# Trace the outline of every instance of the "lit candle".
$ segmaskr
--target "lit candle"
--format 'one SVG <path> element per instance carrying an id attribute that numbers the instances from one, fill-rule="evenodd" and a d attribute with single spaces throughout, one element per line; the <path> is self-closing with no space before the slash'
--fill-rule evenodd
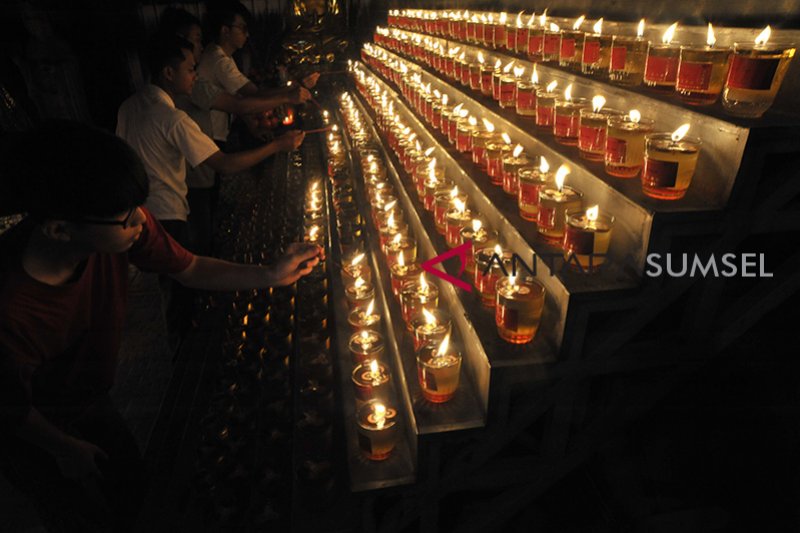
<path id="1" fill-rule="evenodd" d="M 369 301 L 374 298 L 375 294 L 372 284 L 361 277 L 358 277 L 353 283 L 346 286 L 345 289 L 345 293 L 351 310 L 358 308 L 366 307 Z"/>
<path id="2" fill-rule="evenodd" d="M 558 97 L 555 91 L 558 84 L 557 81 L 551 81 L 544 90 L 540 89 L 536 91 L 536 125 L 551 132 L 554 124 L 555 108 L 555 103 Z"/>
<path id="3" fill-rule="evenodd" d="M 450 189 L 438 190 L 435 194 L 434 219 L 436 228 L 438 233 L 442 235 L 446 235 L 446 212 L 453 206 L 453 202 L 457 199 L 465 203 L 467 199 L 467 195 L 459 191 L 457 185 Z"/>
<path id="4" fill-rule="evenodd" d="M 437 309 L 429 310 L 423 307 L 421 311 L 412 317 L 411 321 L 411 325 L 414 338 L 414 347 L 415 351 L 426 344 L 434 342 L 439 343 L 445 336 L 449 335 L 452 329 L 452 321 L 449 314 L 446 311 Z"/>
<path id="5" fill-rule="evenodd" d="M 686 46 L 681 46 L 676 85 L 676 90 L 683 102 L 692 105 L 712 105 L 720 95 L 728 69 L 730 50 L 726 48 L 714 48 L 716 40 L 712 26 L 709 22 L 708 27 L 707 43 L 706 47 Z"/>
<path id="6" fill-rule="evenodd" d="M 608 118 L 608 125 L 606 137 L 605 158 L 605 171 L 612 176 L 623 178 L 632 178 L 638 175 L 644 163 L 645 143 L 645 135 L 652 132 L 654 123 L 652 119 L 643 118 L 638 110 L 631 110 L 627 116 L 612 116 Z"/>
<path id="7" fill-rule="evenodd" d="M 361 363 L 371 360 L 378 360 L 383 356 L 385 343 L 381 334 L 374 330 L 368 329 L 364 329 L 353 334 L 350 338 L 348 344 L 353 360 L 357 363 Z"/>
<path id="8" fill-rule="evenodd" d="M 541 155 L 538 167 L 534 166 L 527 166 L 519 169 L 518 174 L 519 187 L 518 198 L 518 203 L 520 215 L 523 219 L 530 221 L 537 221 L 539 210 L 539 193 L 548 183 L 552 178 L 549 164 L 545 158 Z"/>
<path id="9" fill-rule="evenodd" d="M 490 43 L 493 48 L 497 49 L 505 46 L 507 37 L 507 13 L 502 12 L 499 17 L 498 21 L 494 24 L 493 31 L 493 38 Z"/>
<path id="10" fill-rule="evenodd" d="M 555 106 L 553 130 L 555 140 L 561 144 L 570 145 L 577 145 L 578 141 L 580 120 L 580 111 L 590 105 L 585 98 L 573 98 L 571 94 L 572 88 L 572 83 L 565 90 L 563 99 L 557 99 Z"/>
<path id="11" fill-rule="evenodd" d="M 457 65 L 456 72 L 458 76 L 458 79 L 463 86 L 469 86 L 470 82 L 470 69 L 469 64 L 466 59 L 466 53 L 463 51 L 457 60 L 456 67 Z"/>
<path id="12" fill-rule="evenodd" d="M 549 23 L 548 27 L 544 30 L 542 54 L 542 62 L 553 62 L 558 61 L 560 52 L 561 36 L 561 31 L 559 26 L 553 23 Z"/>
<path id="13" fill-rule="evenodd" d="M 479 293 L 483 305 L 492 308 L 495 304 L 496 285 L 499 279 L 511 270 L 511 259 L 512 255 L 510 251 L 503 250 L 498 243 L 491 247 L 476 248 L 475 255 L 475 263 L 474 284 Z"/>
<path id="14" fill-rule="evenodd" d="M 401 291 L 403 286 L 417 277 L 422 271 L 420 266 L 416 263 L 409 260 L 407 265 L 404 254 L 402 250 L 398 255 L 396 263 L 390 266 L 391 284 L 394 295 L 399 301 Z"/>
<path id="15" fill-rule="evenodd" d="M 366 255 L 363 253 L 359 253 L 351 260 L 343 263 L 342 271 L 343 275 L 343 281 L 345 285 L 354 283 L 356 279 L 361 278 L 368 282 L 371 281 L 371 270 L 365 259 Z"/>
<path id="16" fill-rule="evenodd" d="M 492 96 L 492 84 L 495 72 L 501 72 L 501 63 L 498 59 L 494 65 L 481 63 L 480 93 L 485 96 Z M 479 58 L 483 56 L 479 56 Z"/>
<path id="17" fill-rule="evenodd" d="M 411 332 L 411 318 L 422 310 L 423 307 L 429 307 L 433 308 L 438 307 L 438 299 L 439 291 L 437 285 L 427 282 L 424 273 L 420 275 L 418 280 L 408 282 L 401 287 L 400 294 L 401 308 L 403 317 L 408 327 Z"/>
<path id="18" fill-rule="evenodd" d="M 602 34 L 603 17 L 601 18 L 593 25 L 593 33 L 587 33 L 584 38 L 581 66 L 583 74 L 600 77 L 606 77 L 608 74 L 610 63 L 611 48 L 613 36 Z"/>
<path id="19" fill-rule="evenodd" d="M 515 23 L 507 25 L 506 32 L 506 39 L 503 45 L 506 49 L 513 52 L 516 51 L 517 43 L 517 37 L 521 30 L 524 26 L 521 19 L 523 12 L 520 12 L 517 17 Z"/>
<path id="20" fill-rule="evenodd" d="M 397 411 L 377 401 L 364 403 L 358 411 L 357 415 L 359 439 L 359 447 L 368 459 L 377 461 L 387 459 L 396 445 L 398 438 L 398 428 Z"/>
<path id="21" fill-rule="evenodd" d="M 502 164 L 502 189 L 507 194 L 515 196 L 518 194 L 518 171 L 529 162 L 527 157 L 523 150 L 522 146 L 518 144 L 509 156 L 504 157 Z"/>
<path id="22" fill-rule="evenodd" d="M 497 69 L 493 72 L 492 81 L 492 96 L 494 100 L 499 102 L 501 99 L 501 95 L 502 85 L 504 81 L 508 84 L 509 82 L 513 83 L 513 79 L 510 75 L 515 62 L 513 59 L 501 69 Z"/>
<path id="23" fill-rule="evenodd" d="M 611 63 L 609 67 L 608 76 L 610 80 L 621 85 L 635 86 L 641 84 L 644 77 L 644 65 L 647 58 L 647 49 L 650 43 L 644 37 L 644 18 L 639 23 L 635 38 L 622 35 L 615 35 L 611 45 Z"/>
<path id="24" fill-rule="evenodd" d="M 472 221 L 473 215 L 471 211 L 466 208 L 466 202 L 458 198 L 454 198 L 452 204 L 454 206 L 447 210 L 445 214 L 445 237 L 447 245 L 452 249 L 460 244 L 460 230 Z"/>
<path id="25" fill-rule="evenodd" d="M 646 136 L 646 142 L 644 168 L 642 174 L 642 187 L 645 194 L 657 199 L 668 200 L 676 200 L 683 197 L 690 184 L 694 174 L 700 150 L 701 143 L 699 139 L 685 137 L 689 129 L 689 124 L 685 124 L 672 133 L 654 133 Z"/>
<path id="26" fill-rule="evenodd" d="M 542 237 L 550 241 L 555 241 L 559 243 L 563 240 L 565 220 L 565 214 L 568 209 L 577 209 L 581 207 L 583 194 L 575 189 L 564 185 L 564 180 L 571 170 L 565 165 L 561 165 L 555 174 L 555 189 L 547 187 L 540 190 L 539 199 L 539 211 L 537 219 L 537 230 Z"/>
<path id="27" fill-rule="evenodd" d="M 470 242 L 471 244 L 466 255 L 466 263 L 465 268 L 466 272 L 474 277 L 475 265 L 475 250 L 492 246 L 498 242 L 498 236 L 497 232 L 486 227 L 483 221 L 478 218 L 474 218 L 470 224 L 461 229 L 461 244 Z"/>
<path id="28" fill-rule="evenodd" d="M 527 44 L 527 56 L 529 60 L 534 62 L 543 61 L 543 52 L 544 34 L 547 23 L 547 10 L 546 8 L 540 17 L 537 26 L 534 22 L 536 15 L 532 15 L 528 23 Z"/>
<path id="29" fill-rule="evenodd" d="M 469 152 L 471 148 L 472 135 L 477 126 L 477 120 L 474 116 L 470 116 L 467 120 L 459 120 L 457 128 L 456 141 L 456 149 L 460 152 Z"/>
<path id="30" fill-rule="evenodd" d="M 734 51 L 725 84 L 722 101 L 724 109 L 731 115 L 744 117 L 757 118 L 763 115 L 771 106 L 782 83 L 796 50 L 794 44 L 768 43 L 772 29 L 768 26 L 756 38 L 754 44 L 746 43 L 734 43 Z"/>
<path id="31" fill-rule="evenodd" d="M 318 245 L 323 247 L 324 243 L 324 232 L 321 231 L 321 227 L 317 225 L 314 225 L 310 227 L 308 232 L 305 237 L 305 241 L 309 243 Z"/>
<path id="32" fill-rule="evenodd" d="M 518 80 L 524 72 L 524 67 L 513 67 L 513 75 L 506 73 L 500 78 L 500 96 L 499 103 L 500 107 L 505 108 L 514 107 L 516 95 L 515 93 Z"/>
<path id="33" fill-rule="evenodd" d="M 451 399 L 455 394 L 458 387 L 462 355 L 450 347 L 450 338 L 448 334 L 440 344 L 431 343 L 420 348 L 417 357 L 418 378 L 424 397 L 434 403 L 442 403 Z"/>
<path id="34" fill-rule="evenodd" d="M 448 141 L 452 146 L 456 143 L 458 128 L 458 124 L 463 120 L 465 120 L 469 113 L 467 109 L 463 109 L 463 104 L 459 104 L 454 107 L 448 127 Z"/>
<path id="35" fill-rule="evenodd" d="M 598 205 L 586 210 L 574 210 L 566 212 L 566 225 L 563 245 L 565 261 L 569 266 L 583 273 L 591 273 L 596 271 L 605 263 L 615 219 L 612 215 L 600 212 Z"/>
<path id="36" fill-rule="evenodd" d="M 473 132 L 472 145 L 472 157 L 473 163 L 477 164 L 484 168 L 486 167 L 486 144 L 491 140 L 496 138 L 495 127 L 492 122 L 482 118 L 483 128 L 478 128 Z"/>
<path id="37" fill-rule="evenodd" d="M 385 223 L 382 223 L 379 227 L 379 236 L 380 246 L 383 247 L 392 239 L 399 234 L 404 236 L 407 235 L 408 230 L 408 226 L 406 222 L 397 219 L 393 210 L 389 215 Z"/>
<path id="38" fill-rule="evenodd" d="M 477 15 L 473 15 L 467 20 L 466 27 L 466 41 L 473 43 L 477 43 L 478 41 L 476 36 L 477 32 L 477 27 L 479 24 L 479 20 Z"/>
<path id="39" fill-rule="evenodd" d="M 384 365 L 373 359 L 361 363 L 355 366 L 351 374 L 351 379 L 354 386 L 356 399 L 360 402 L 368 402 L 372 400 L 388 401 L 390 393 L 390 374 Z"/>
<path id="40" fill-rule="evenodd" d="M 580 71 L 584 34 L 580 29 L 586 17 L 582 15 L 574 23 L 571 30 L 562 30 L 559 51 L 559 65 L 576 71 Z"/>
<path id="41" fill-rule="evenodd" d="M 379 327 L 381 319 L 380 315 L 374 311 L 375 301 L 373 298 L 365 309 L 357 308 L 350 312 L 348 316 L 348 322 L 355 331 Z"/>
<path id="42" fill-rule="evenodd" d="M 515 275 L 500 279 L 497 283 L 495 320 L 499 336 L 507 342 L 515 344 L 524 344 L 532 341 L 537 333 L 543 311 L 545 298 L 545 287 L 537 280 L 529 275 L 519 280 Z"/>
<path id="43" fill-rule="evenodd" d="M 678 65 L 680 52 L 680 48 L 678 44 L 672 42 L 678 23 L 670 25 L 663 35 L 661 43 L 650 43 L 645 64 L 644 81 L 645 85 L 655 89 L 666 90 L 673 90 L 676 82 Z"/>
<path id="44" fill-rule="evenodd" d="M 516 113 L 521 116 L 526 117 L 535 118 L 536 110 L 536 91 L 539 90 L 537 69 L 534 63 L 532 75 L 529 82 L 525 80 L 521 79 L 517 82 L 516 99 L 515 105 Z"/>
<path id="45" fill-rule="evenodd" d="M 502 163 L 504 158 L 512 151 L 511 140 L 507 133 L 501 134 L 502 142 L 492 141 L 488 142 L 486 146 L 487 172 L 490 178 L 490 182 L 494 185 L 502 185 Z"/>
<path id="46" fill-rule="evenodd" d="M 606 146 L 606 134 L 608 118 L 612 116 L 621 116 L 622 112 L 609 108 L 605 107 L 606 99 L 601 95 L 596 95 L 592 100 L 592 109 L 585 108 L 580 111 L 580 126 L 578 144 L 580 157 L 592 161 L 603 161 L 605 156 Z"/>
<path id="47" fill-rule="evenodd" d="M 470 89 L 479 91 L 481 87 L 481 81 L 482 71 L 485 67 L 485 59 L 482 52 L 478 52 L 476 61 L 471 64 L 469 68 L 470 73 L 469 84 Z"/>

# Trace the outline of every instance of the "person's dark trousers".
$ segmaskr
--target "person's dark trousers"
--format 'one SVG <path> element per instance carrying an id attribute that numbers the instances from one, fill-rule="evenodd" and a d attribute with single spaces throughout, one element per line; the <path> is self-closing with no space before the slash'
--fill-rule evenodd
<path id="1" fill-rule="evenodd" d="M 213 249 L 214 216 L 215 212 L 217 191 L 216 187 L 189 187 L 187 196 L 190 212 L 188 218 L 189 229 L 192 252 L 201 255 L 212 255 Z"/>
<path id="2" fill-rule="evenodd" d="M 159 281 L 162 297 L 162 305 L 166 326 L 169 346 L 173 353 L 177 351 L 191 326 L 193 315 L 193 306 L 194 292 L 166 275 L 159 275 Z M 190 241 L 188 222 L 180 220 L 159 220 L 164 229 L 181 245 L 188 250 L 193 251 Z"/>
<path id="3" fill-rule="evenodd" d="M 133 530 L 147 493 L 148 483 L 145 464 L 133 435 L 107 395 L 103 395 L 77 418 L 66 424 L 56 424 L 72 436 L 95 444 L 108 455 L 108 460 L 96 460 L 103 479 L 74 480 L 64 477 L 54 457 L 42 449 L 14 436 L 3 435 L 0 449 L 3 474 L 13 486 L 29 497 L 37 510 L 41 521 L 48 532 L 65 533 L 124 532 Z"/>

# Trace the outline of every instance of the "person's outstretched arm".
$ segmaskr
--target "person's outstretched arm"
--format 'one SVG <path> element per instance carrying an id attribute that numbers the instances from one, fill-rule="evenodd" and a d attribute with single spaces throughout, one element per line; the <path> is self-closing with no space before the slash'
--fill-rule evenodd
<path id="1" fill-rule="evenodd" d="M 218 151 L 207 158 L 204 162 L 216 171 L 222 174 L 231 174 L 243 171 L 254 166 L 271 155 L 281 151 L 290 151 L 299 147 L 303 141 L 305 133 L 299 130 L 293 130 L 269 143 L 252 149 L 239 152 L 229 153 Z"/>

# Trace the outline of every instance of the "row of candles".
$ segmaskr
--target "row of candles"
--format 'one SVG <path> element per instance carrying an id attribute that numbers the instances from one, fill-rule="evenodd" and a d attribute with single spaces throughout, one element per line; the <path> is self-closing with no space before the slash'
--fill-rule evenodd
<path id="1" fill-rule="evenodd" d="M 706 43 L 682 44 L 674 41 L 678 22 L 669 26 L 656 42 L 644 38 L 645 20 L 641 19 L 635 35 L 603 33 L 603 18 L 597 19 L 588 32 L 581 29 L 589 26 L 585 16 L 578 17 L 569 29 L 563 29 L 549 20 L 546 11 L 539 16 L 531 14 L 525 23 L 522 12 L 512 22 L 506 13 L 473 15 L 467 13 L 406 11 L 389 15 L 389 25 L 521 54 L 534 62 L 552 63 L 586 75 L 607 79 L 614 83 L 629 86 L 645 85 L 656 90 L 677 92 L 683 101 L 691 105 L 712 105 L 722 93 L 723 108 L 731 115 L 758 118 L 771 106 L 780 87 L 796 50 L 795 43 L 769 41 L 772 31 L 769 25 L 751 42 L 735 42 L 732 47 L 719 47 L 712 25 L 708 24 Z M 420 56 L 424 51 L 449 56 L 451 49 L 395 29 L 391 30 L 380 28 L 376 35 L 376 42 L 388 37 L 395 40 L 410 53 L 414 49 Z"/>
<path id="2" fill-rule="evenodd" d="M 642 191 L 646 195 L 659 200 L 677 200 L 684 197 L 692 181 L 700 154 L 701 140 L 686 136 L 690 127 L 686 123 L 673 132 L 655 132 L 655 122 L 634 109 L 626 113 L 606 106 L 605 96 L 596 95 L 590 100 L 573 96 L 573 85 L 568 85 L 562 95 L 556 92 L 558 82 L 552 81 L 546 86 L 540 85 L 535 65 L 530 82 L 524 77 L 524 67 L 517 67 L 511 75 L 513 61 L 502 68 L 467 70 L 464 76 L 450 76 L 464 84 L 496 99 L 501 107 L 513 107 L 520 116 L 533 119 L 539 135 L 552 134 L 557 143 L 578 147 L 580 157 L 592 161 L 603 161 L 607 174 L 619 178 L 634 178 L 641 174 Z M 513 150 L 508 135 L 497 132 L 489 121 L 470 117 L 462 104 L 450 105 L 449 97 L 423 83 L 421 74 L 412 72 L 413 65 L 402 60 L 394 60 L 381 48 L 366 46 L 368 63 L 397 85 L 406 99 L 436 128 L 441 128 L 461 152 L 472 151 L 475 162 L 486 168 L 493 183 L 501 184 L 501 155 Z M 512 174 L 503 184 L 504 192 L 521 195 L 518 177 Z M 525 213 L 527 201 L 520 196 L 520 208 L 523 218 L 530 219 L 529 213 Z M 433 65 L 441 71 L 441 65 Z"/>
<path id="3" fill-rule="evenodd" d="M 497 231 L 490 228 L 483 216 L 468 207 L 469 197 L 445 176 L 444 167 L 438 164 L 431 147 L 423 151 L 411 129 L 403 124 L 394 112 L 393 105 L 372 78 L 367 78 L 363 72 L 357 70 L 357 84 L 360 92 L 376 113 L 378 126 L 386 136 L 389 146 L 397 155 L 424 210 L 432 216 L 436 231 L 444 236 L 447 246 L 452 248 L 468 243 L 465 270 L 470 274 L 482 304 L 489 308 L 494 308 L 498 336 L 509 343 L 520 344 L 531 342 L 537 334 L 544 307 L 545 290 L 542 284 L 531 276 L 514 276 L 511 264 L 512 252 L 501 245 Z M 563 215 L 562 206 L 553 204 L 553 209 Z"/>

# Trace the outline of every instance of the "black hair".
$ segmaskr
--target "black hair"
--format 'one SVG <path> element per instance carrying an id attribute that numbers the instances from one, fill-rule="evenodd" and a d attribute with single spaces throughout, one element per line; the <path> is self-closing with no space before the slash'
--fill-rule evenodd
<path id="1" fill-rule="evenodd" d="M 193 53 L 193 45 L 186 39 L 174 34 L 166 35 L 156 34 L 147 49 L 147 65 L 152 83 L 156 81 L 165 67 L 170 66 L 174 68 L 185 60 L 184 50 Z"/>
<path id="2" fill-rule="evenodd" d="M 158 34 L 164 36 L 181 34 L 185 35 L 187 30 L 192 26 L 202 27 L 200 20 L 196 16 L 181 8 L 167 7 L 161 15 L 159 25 Z"/>
<path id="3" fill-rule="evenodd" d="M 39 219 L 58 219 L 79 220 L 86 217 L 110 217 L 144 204 L 148 195 L 148 179 L 143 164 L 133 149 L 120 138 L 108 132 L 95 127 L 68 120 L 48 120 L 26 132 L 9 134 L 0 140 L 0 213 L 27 213 Z"/>
<path id="4" fill-rule="evenodd" d="M 223 0 L 208 3 L 208 11 L 205 18 L 205 27 L 202 32 L 207 38 L 209 42 L 214 42 L 218 40 L 223 26 L 229 26 L 235 22 L 236 15 L 241 16 L 247 23 L 252 19 L 251 15 L 249 11 L 244 5 L 237 1 Z"/>

